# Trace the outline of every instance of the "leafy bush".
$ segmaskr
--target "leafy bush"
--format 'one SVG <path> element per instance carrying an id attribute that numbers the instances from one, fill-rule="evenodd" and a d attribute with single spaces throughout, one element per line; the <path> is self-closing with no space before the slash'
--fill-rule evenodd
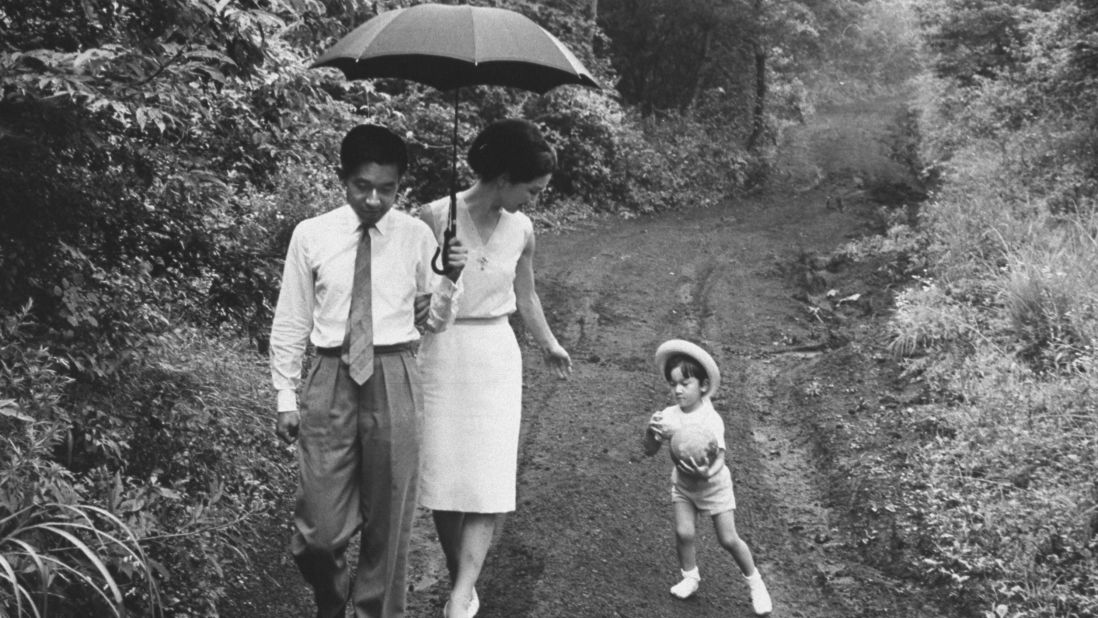
<path id="1" fill-rule="evenodd" d="M 0 322 L 0 398 L 0 452 L 0 612 L 16 616 L 72 615 L 76 612 L 122 615 L 140 597 L 138 605 L 155 614 L 161 606 L 152 561 L 145 553 L 133 528 L 115 513 L 91 503 L 88 488 L 76 475 L 53 460 L 56 452 L 71 435 L 68 430 L 69 413 L 62 408 L 65 388 L 72 382 L 60 373 L 61 366 L 44 348 L 35 345 L 30 335 L 34 327 L 29 306 Z"/>
<path id="2" fill-rule="evenodd" d="M 918 155 L 938 180 L 933 200 L 922 210 L 930 280 L 899 294 L 896 314 L 890 324 L 895 351 L 918 355 L 906 358 L 907 376 L 936 386 L 937 399 L 927 405 L 899 410 L 892 420 L 920 439 L 889 464 L 886 472 L 907 498 L 891 517 L 895 550 L 927 581 L 945 584 L 973 613 L 991 617 L 1086 616 L 1098 613 L 1098 470 L 1095 458 L 1098 421 L 1092 401 L 1098 385 L 1094 340 L 1098 327 L 1094 290 L 1098 252 L 1095 229 L 1094 114 L 1086 111 L 1093 96 L 1093 27 L 1098 11 L 1073 2 L 959 4 L 935 1 L 924 9 L 936 74 L 923 79 L 917 117 Z M 856 470 L 875 469 L 868 459 L 850 465 Z"/>
<path id="3" fill-rule="evenodd" d="M 897 294 L 895 302 L 895 313 L 889 323 L 891 339 L 890 350 L 898 356 L 912 356 L 940 344 L 957 345 L 957 340 L 964 337 L 972 327 L 964 305 L 954 300 L 934 281 L 922 281 L 920 285 L 910 287 Z"/>

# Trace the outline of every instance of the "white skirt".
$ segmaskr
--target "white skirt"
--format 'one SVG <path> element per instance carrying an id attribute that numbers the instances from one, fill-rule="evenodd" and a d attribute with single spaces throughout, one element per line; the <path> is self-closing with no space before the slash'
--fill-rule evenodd
<path id="1" fill-rule="evenodd" d="M 420 483 L 420 503 L 429 509 L 481 513 L 501 513 L 515 511 L 518 445 L 521 420 L 522 364 L 520 349 L 507 317 L 489 319 L 459 320 L 444 332 L 425 336 L 418 357 L 423 386 L 424 415 Z"/>

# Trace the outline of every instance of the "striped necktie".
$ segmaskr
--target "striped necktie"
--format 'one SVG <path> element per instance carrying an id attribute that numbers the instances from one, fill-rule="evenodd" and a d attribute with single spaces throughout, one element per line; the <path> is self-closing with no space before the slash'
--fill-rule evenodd
<path id="1" fill-rule="evenodd" d="M 371 239 L 368 226 L 362 225 L 362 236 L 357 249 L 350 311 L 348 323 L 348 331 L 343 344 L 343 358 L 350 368 L 350 376 L 357 384 L 362 385 L 371 377 L 374 367 L 371 286 Z"/>

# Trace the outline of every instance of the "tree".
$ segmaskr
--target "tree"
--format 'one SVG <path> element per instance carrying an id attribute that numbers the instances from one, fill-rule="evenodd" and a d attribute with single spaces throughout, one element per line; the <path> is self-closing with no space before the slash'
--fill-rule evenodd
<path id="1" fill-rule="evenodd" d="M 847 18 L 846 3 L 838 0 L 687 0 L 603 0 L 599 21 L 612 41 L 613 62 L 622 77 L 618 85 L 624 99 L 650 114 L 660 110 L 695 111 L 704 92 L 723 92 L 719 113 L 733 120 L 731 125 L 743 127 L 743 140 L 752 148 L 757 147 L 771 126 L 770 116 L 799 112 L 782 100 L 776 105 L 770 100 L 774 79 L 783 85 L 794 82 L 799 71 L 819 52 L 820 27 Z"/>

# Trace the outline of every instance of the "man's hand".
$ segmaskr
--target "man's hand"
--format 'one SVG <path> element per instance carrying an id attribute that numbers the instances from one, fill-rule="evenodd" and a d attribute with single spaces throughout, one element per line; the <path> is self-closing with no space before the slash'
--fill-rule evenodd
<path id="1" fill-rule="evenodd" d="M 292 444 L 297 439 L 300 422 L 300 415 L 298 411 L 293 411 L 279 412 L 276 425 L 276 433 L 278 437 L 288 444 Z"/>
<path id="2" fill-rule="evenodd" d="M 455 236 L 450 242 L 448 254 L 448 261 L 444 266 L 446 270 L 446 276 L 456 283 L 466 264 L 468 255 L 468 251 Z"/>
<path id="3" fill-rule="evenodd" d="M 425 294 L 421 295 L 417 295 L 414 300 L 415 327 L 421 331 L 426 329 L 430 312 L 431 294 Z"/>

